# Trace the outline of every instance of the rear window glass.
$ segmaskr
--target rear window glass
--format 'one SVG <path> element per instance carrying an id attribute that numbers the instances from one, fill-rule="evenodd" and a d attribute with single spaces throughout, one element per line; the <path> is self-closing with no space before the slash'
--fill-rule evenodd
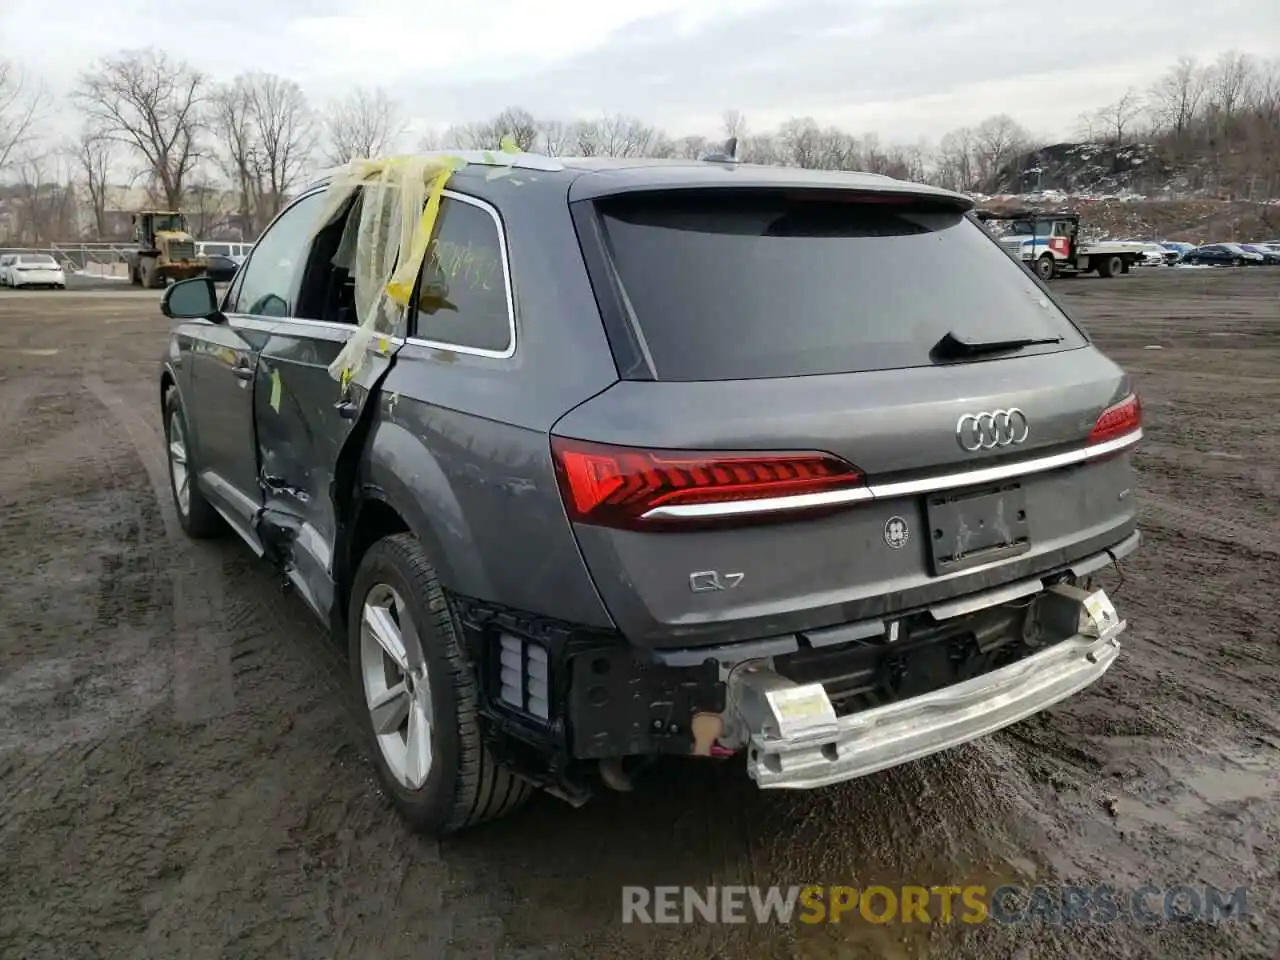
<path id="1" fill-rule="evenodd" d="M 56 266 L 56 261 L 51 255 L 43 254 L 29 254 L 27 255 L 22 255 L 18 258 L 18 262 L 25 264 L 38 265 L 52 265 Z"/>
<path id="2" fill-rule="evenodd" d="M 851 196 L 724 191 L 616 197 L 599 203 L 604 234 L 622 291 L 659 380 L 748 379 L 867 371 L 929 365 L 931 348 L 950 331 L 967 340 L 1062 337 L 1058 345 L 1029 348 L 1026 353 L 1080 346 L 1086 340 L 1027 273 L 958 208 L 912 198 L 855 202 Z"/>

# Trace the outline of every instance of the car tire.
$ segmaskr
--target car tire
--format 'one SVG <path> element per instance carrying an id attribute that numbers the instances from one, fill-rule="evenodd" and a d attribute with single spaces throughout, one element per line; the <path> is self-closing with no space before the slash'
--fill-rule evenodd
<path id="1" fill-rule="evenodd" d="M 180 525 L 192 539 L 211 539 L 222 532 L 222 518 L 201 492 L 196 481 L 197 472 L 190 440 L 191 435 L 178 391 L 175 387 L 170 387 L 164 398 L 164 433 L 171 495 Z M 186 495 L 185 501 L 180 488 L 185 479 Z M 175 445 L 181 445 L 181 463 L 178 462 L 179 452 Z M 181 464 L 181 477 L 178 468 Z"/>
<path id="2" fill-rule="evenodd" d="M 1052 279 L 1056 272 L 1056 264 L 1052 255 L 1048 254 L 1044 254 L 1038 258 L 1036 262 L 1035 271 L 1041 280 L 1046 282 Z"/>
<path id="3" fill-rule="evenodd" d="M 532 796 L 532 784 L 496 763 L 483 739 L 478 718 L 479 696 L 475 676 L 433 567 L 415 536 L 399 534 L 377 541 L 363 556 L 354 579 L 349 606 L 348 639 L 353 692 L 368 754 L 393 805 L 414 831 L 439 838 L 512 812 Z M 395 712 L 387 714 L 381 735 L 375 725 L 375 704 L 405 684 L 406 673 L 386 651 L 388 647 L 375 639 L 378 632 L 366 624 L 366 607 L 388 611 L 413 680 Z M 421 709 L 429 722 L 425 734 L 419 722 L 419 736 L 425 736 L 431 755 L 410 774 L 411 730 L 414 709 Z M 412 628 L 401 633 L 407 619 Z M 402 747 L 406 760 L 398 764 Z"/>

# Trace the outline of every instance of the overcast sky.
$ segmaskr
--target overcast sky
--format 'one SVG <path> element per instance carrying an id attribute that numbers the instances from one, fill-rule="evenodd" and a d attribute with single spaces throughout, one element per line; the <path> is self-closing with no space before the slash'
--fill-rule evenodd
<path id="1" fill-rule="evenodd" d="M 543 117 L 571 118 L 624 111 L 677 134 L 717 133 L 724 108 L 742 110 L 750 129 L 762 130 L 790 116 L 806 115 L 859 133 L 875 131 L 885 140 L 935 139 L 947 130 L 1005 111 L 1042 137 L 1068 136 L 1081 112 L 1114 99 L 1131 84 L 1144 88 L 1181 54 L 1207 59 L 1232 46 L 1265 57 L 1280 55 L 1280 0 L 1126 0 L 1109 4 L 1036 3 L 1026 0 L 509 0 L 93 0 L 0 0 L 0 53 L 43 77 L 56 95 L 66 94 L 83 65 L 122 48 L 155 45 L 223 80 L 250 68 L 294 77 L 317 104 L 355 84 L 383 84 L 402 104 L 418 129 L 483 118 L 512 103 Z M 75 116 L 64 116 L 58 126 L 74 130 Z"/>

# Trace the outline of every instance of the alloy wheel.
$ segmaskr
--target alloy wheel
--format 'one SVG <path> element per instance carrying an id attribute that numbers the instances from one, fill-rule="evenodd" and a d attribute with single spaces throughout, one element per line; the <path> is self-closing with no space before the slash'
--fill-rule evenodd
<path id="1" fill-rule="evenodd" d="M 171 478 L 178 508 L 184 517 L 190 512 L 190 479 L 185 434 L 180 414 L 175 411 L 170 418 L 168 447 Z"/>
<path id="2" fill-rule="evenodd" d="M 384 583 L 374 585 L 366 595 L 361 612 L 360 669 L 367 708 L 382 756 L 392 776 L 403 786 L 411 790 L 421 789 L 430 774 L 433 758 L 432 701 L 426 666 L 418 636 L 403 600 L 394 588 Z"/>

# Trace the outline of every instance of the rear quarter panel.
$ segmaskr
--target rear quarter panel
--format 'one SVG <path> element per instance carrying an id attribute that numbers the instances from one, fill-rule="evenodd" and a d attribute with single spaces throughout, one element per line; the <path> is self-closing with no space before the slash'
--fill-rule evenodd
<path id="1" fill-rule="evenodd" d="M 406 340 L 382 388 L 379 412 L 369 438 L 364 470 L 366 481 L 381 489 L 434 551 L 444 586 L 459 593 L 521 610 L 597 627 L 612 625 L 587 571 L 561 501 L 550 453 L 549 429 L 566 412 L 618 380 L 569 214 L 565 193 L 568 176 L 522 171 L 490 182 L 471 171 L 461 171 L 449 188 L 487 202 L 498 211 L 505 231 L 515 314 L 516 350 L 510 358 L 478 356 Z"/>

